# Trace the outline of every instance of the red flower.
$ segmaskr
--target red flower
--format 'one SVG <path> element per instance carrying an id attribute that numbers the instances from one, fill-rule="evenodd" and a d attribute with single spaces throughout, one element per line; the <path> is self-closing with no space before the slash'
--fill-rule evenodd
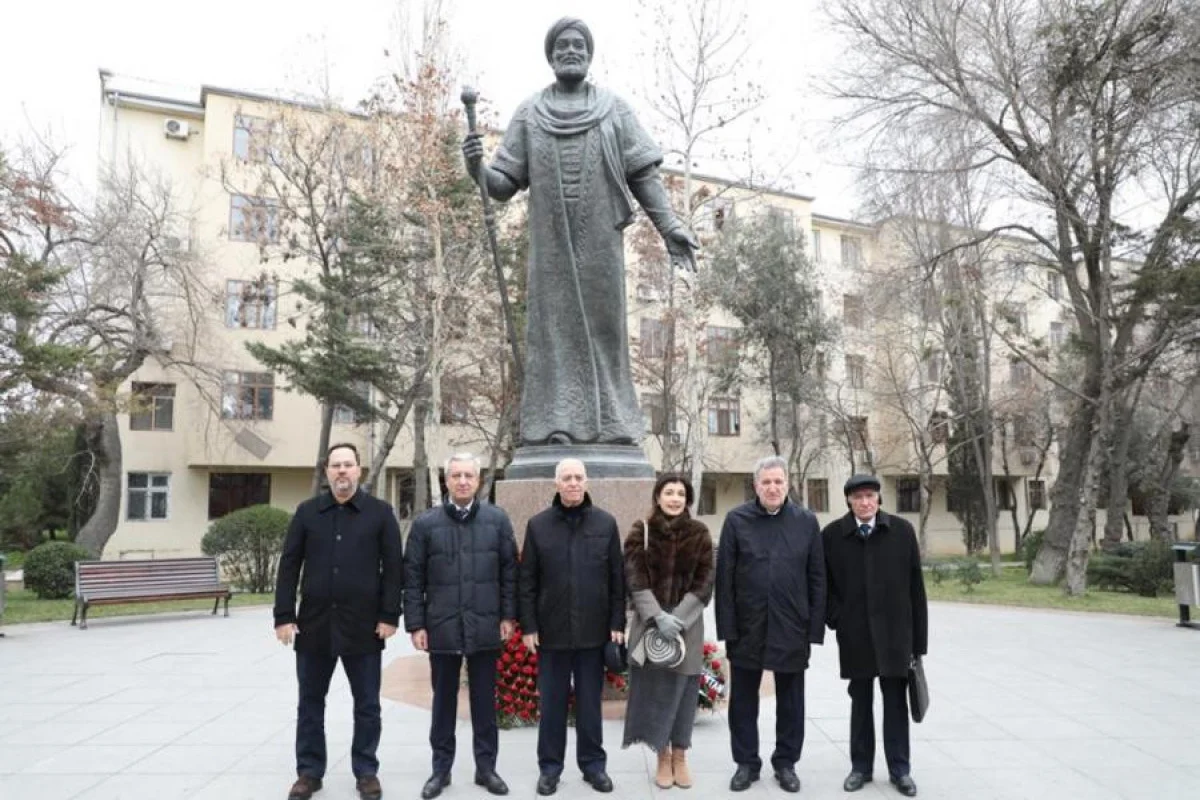
<path id="1" fill-rule="evenodd" d="M 527 721 L 531 720 L 531 715 L 529 711 L 523 710 L 519 712 L 520 718 Z"/>
<path id="2" fill-rule="evenodd" d="M 511 704 L 514 700 L 512 693 L 506 693 L 503 698 L 506 703 Z"/>
<path id="3" fill-rule="evenodd" d="M 527 665 L 521 668 L 522 675 L 531 676 L 534 674 L 534 669 L 530 666 Z"/>
<path id="4" fill-rule="evenodd" d="M 721 661 L 714 659 L 711 663 L 711 668 L 715 670 L 721 670 Z"/>
<path id="5" fill-rule="evenodd" d="M 711 701 L 715 701 L 718 693 L 715 689 L 710 689 L 708 692 L 708 697 Z"/>
<path id="6" fill-rule="evenodd" d="M 505 653 L 500 657 L 504 665 L 507 665 L 511 663 L 513 659 L 512 655 L 509 653 Z"/>

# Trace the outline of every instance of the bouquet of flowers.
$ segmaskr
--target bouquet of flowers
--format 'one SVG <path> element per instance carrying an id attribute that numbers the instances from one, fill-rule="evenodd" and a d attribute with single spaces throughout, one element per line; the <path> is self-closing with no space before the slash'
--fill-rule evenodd
<path id="1" fill-rule="evenodd" d="M 497 664 L 495 703 L 498 725 L 502 728 L 522 727 L 536 724 L 539 716 L 537 681 L 537 654 L 525 647 L 518 627 L 502 648 Z"/>
<path id="2" fill-rule="evenodd" d="M 727 693 L 727 679 L 725 675 L 718 645 L 713 642 L 705 642 L 703 646 L 703 666 L 698 679 L 698 700 L 700 708 L 710 711 L 715 711 L 718 705 L 723 702 Z"/>

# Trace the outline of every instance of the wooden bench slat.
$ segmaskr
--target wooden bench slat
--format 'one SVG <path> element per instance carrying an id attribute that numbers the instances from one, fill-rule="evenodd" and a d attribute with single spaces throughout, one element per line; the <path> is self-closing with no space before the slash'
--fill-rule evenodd
<path id="1" fill-rule="evenodd" d="M 221 582 L 216 558 L 211 557 L 162 559 L 121 561 L 82 561 L 76 563 L 76 615 L 82 609 L 82 627 L 87 628 L 87 606 L 94 605 L 206 598 L 224 599 L 228 617 L 228 602 L 232 594 L 230 588 Z"/>

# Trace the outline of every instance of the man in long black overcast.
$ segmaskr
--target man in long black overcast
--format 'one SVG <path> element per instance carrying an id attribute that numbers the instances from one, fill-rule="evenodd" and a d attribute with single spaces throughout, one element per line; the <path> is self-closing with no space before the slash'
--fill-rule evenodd
<path id="1" fill-rule="evenodd" d="M 296 740 L 297 779 L 288 794 L 289 800 L 307 800 L 321 788 L 328 760 L 324 727 L 325 701 L 334 670 L 340 659 L 354 699 L 354 722 L 350 764 L 362 800 L 377 800 L 382 796 L 376 754 L 381 732 L 380 700 L 382 648 L 399 626 L 403 585 L 402 543 L 398 522 L 391 506 L 358 488 L 361 471 L 357 449 L 348 443 L 330 446 L 325 458 L 329 490 L 300 504 L 291 521 L 280 558 L 274 608 L 275 635 L 284 646 L 294 643 L 299 694 Z M 303 599 L 296 614 L 297 589 Z"/>

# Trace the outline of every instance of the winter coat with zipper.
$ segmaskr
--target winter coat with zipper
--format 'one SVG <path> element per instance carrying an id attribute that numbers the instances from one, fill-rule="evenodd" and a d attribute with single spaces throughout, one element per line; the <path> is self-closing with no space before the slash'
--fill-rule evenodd
<path id="1" fill-rule="evenodd" d="M 500 622 L 516 618 L 517 559 L 514 533 L 507 514 L 496 506 L 475 501 L 464 520 L 459 518 L 453 503 L 426 511 L 415 520 L 408 538 L 405 554 L 405 628 L 410 632 L 423 629 L 427 632 L 429 652 L 470 654 L 501 648 Z"/>
<path id="2" fill-rule="evenodd" d="M 552 650 L 599 648 L 610 640 L 611 632 L 625 630 L 625 592 L 620 536 L 615 517 L 594 505 L 586 493 L 580 506 L 565 507 L 556 493 L 552 506 L 532 517 L 527 524 L 519 571 L 520 622 L 524 634 L 538 634 L 540 647 Z"/>
<path id="3" fill-rule="evenodd" d="M 716 616 L 718 637 L 726 642 L 728 658 L 735 666 L 779 672 L 799 672 L 807 668 L 812 644 L 824 643 L 826 576 L 819 525 L 814 513 L 787 500 L 775 515 L 768 512 L 756 499 L 733 509 L 725 517 L 718 549 L 716 588 Z"/>

